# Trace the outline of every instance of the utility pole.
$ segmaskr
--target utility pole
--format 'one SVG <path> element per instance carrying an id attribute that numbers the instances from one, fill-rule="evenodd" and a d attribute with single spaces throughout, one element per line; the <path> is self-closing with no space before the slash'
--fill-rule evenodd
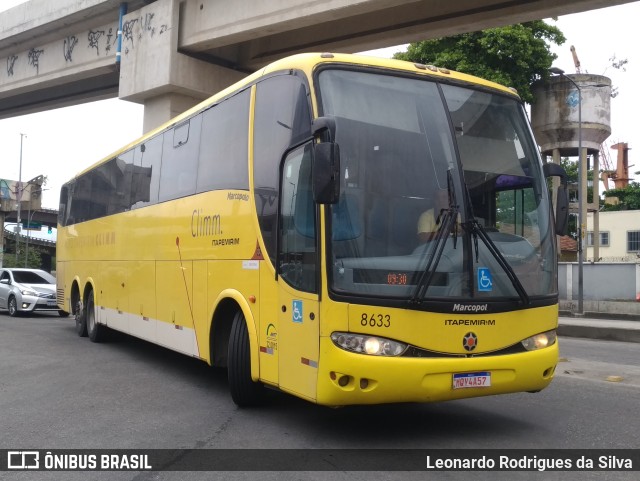
<path id="1" fill-rule="evenodd" d="M 16 195 L 18 204 L 17 205 L 17 221 L 15 233 L 16 235 L 15 243 L 16 257 L 16 267 L 18 264 L 18 259 L 19 241 L 21 221 L 20 216 L 21 202 L 23 190 L 21 181 L 22 167 L 23 140 L 26 135 L 27 134 L 20 133 L 21 138 L 20 143 L 19 173 L 18 185 Z"/>

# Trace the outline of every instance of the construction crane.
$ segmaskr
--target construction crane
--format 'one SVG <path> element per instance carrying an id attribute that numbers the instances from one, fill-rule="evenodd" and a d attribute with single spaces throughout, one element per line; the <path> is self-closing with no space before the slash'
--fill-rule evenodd
<path id="1" fill-rule="evenodd" d="M 600 160 L 603 166 L 602 170 L 600 172 L 600 178 L 602 182 L 604 187 L 604 191 L 609 191 L 609 179 L 614 178 L 616 173 L 611 167 L 611 165 L 607 151 L 607 144 L 606 139 L 600 146 Z"/>
<path id="2" fill-rule="evenodd" d="M 607 151 L 608 145 L 607 139 L 600 144 L 600 160 L 602 168 L 602 171 L 609 172 L 609 171 L 613 172 L 614 170 L 611 165 L 610 157 Z"/>
<path id="3" fill-rule="evenodd" d="M 607 163 L 605 169 L 601 172 L 600 177 L 604 185 L 604 189 L 606 192 L 609 188 L 609 179 L 613 179 L 615 188 L 625 188 L 629 182 L 629 167 L 633 167 L 628 165 L 628 150 L 630 150 L 627 143 L 619 142 L 609 147 L 613 150 L 617 150 L 617 156 L 616 169 L 613 171 Z M 605 144 L 601 144 L 601 157 L 604 159 L 603 155 L 605 151 L 603 148 Z"/>

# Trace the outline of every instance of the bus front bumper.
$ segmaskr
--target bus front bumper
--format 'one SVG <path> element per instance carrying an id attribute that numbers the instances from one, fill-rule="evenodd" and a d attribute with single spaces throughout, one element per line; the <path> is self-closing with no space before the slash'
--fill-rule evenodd
<path id="1" fill-rule="evenodd" d="M 351 353 L 336 347 L 328 336 L 320 339 L 320 355 L 317 398 L 319 404 L 335 406 L 345 405 L 408 402 L 433 402 L 518 392 L 534 392 L 546 388 L 553 378 L 558 359 L 558 342 L 546 348 L 523 353 L 481 357 L 437 358 L 383 357 Z M 490 373 L 490 386 L 454 388 L 454 374 Z"/>

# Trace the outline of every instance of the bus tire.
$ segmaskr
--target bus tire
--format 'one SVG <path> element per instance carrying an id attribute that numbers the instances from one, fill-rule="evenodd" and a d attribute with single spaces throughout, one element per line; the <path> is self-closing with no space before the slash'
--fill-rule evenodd
<path id="1" fill-rule="evenodd" d="M 83 306 L 81 302 L 78 301 L 76 305 L 75 314 L 75 322 L 76 332 L 79 337 L 87 337 L 87 330 L 86 317 L 85 306 Z"/>
<path id="2" fill-rule="evenodd" d="M 231 396 L 235 404 L 241 407 L 255 406 L 261 404 L 264 399 L 264 388 L 262 384 L 253 381 L 251 377 L 250 347 L 249 338 L 245 317 L 240 310 L 235 316 L 230 333 L 228 351 L 228 378 Z"/>
<path id="3" fill-rule="evenodd" d="M 88 336 L 91 341 L 96 343 L 103 342 L 106 337 L 106 327 L 97 322 L 95 314 L 94 295 L 92 290 L 88 293 L 85 311 L 86 327 Z"/>

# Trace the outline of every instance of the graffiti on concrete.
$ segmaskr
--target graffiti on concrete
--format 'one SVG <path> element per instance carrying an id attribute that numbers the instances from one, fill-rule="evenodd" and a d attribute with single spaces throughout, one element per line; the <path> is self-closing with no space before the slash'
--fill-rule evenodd
<path id="1" fill-rule="evenodd" d="M 125 40 L 130 42 L 132 49 L 134 46 L 134 42 L 133 31 L 134 27 L 139 20 L 140 19 L 135 19 L 129 20 L 123 23 L 123 35 Z"/>
<path id="2" fill-rule="evenodd" d="M 100 30 L 96 31 L 90 30 L 88 34 L 88 38 L 89 48 L 93 48 L 96 50 L 96 54 L 98 57 L 100 53 L 99 50 L 99 40 L 105 33 L 104 31 Z"/>
<path id="3" fill-rule="evenodd" d="M 8 76 L 13 76 L 14 74 L 14 67 L 16 60 L 17 62 L 18 56 L 16 55 L 11 55 L 7 57 L 7 72 Z"/>
<path id="4" fill-rule="evenodd" d="M 28 53 L 28 63 L 36 69 L 36 73 L 39 73 L 39 60 L 40 56 L 44 53 L 44 50 L 42 49 L 31 48 Z"/>
<path id="5" fill-rule="evenodd" d="M 66 62 L 72 62 L 72 58 L 73 50 L 78 42 L 78 40 L 75 35 L 67 37 L 63 40 L 63 54 Z"/>
<path id="6" fill-rule="evenodd" d="M 161 24 L 158 28 L 156 14 L 154 13 L 146 13 L 146 15 L 126 21 L 123 25 L 123 39 L 127 44 L 123 46 L 124 54 L 127 55 L 130 51 L 130 49 L 135 49 L 134 39 L 141 43 L 145 37 L 152 39 L 156 38 L 156 34 L 161 35 L 167 32 L 169 28 L 167 24 Z"/>
<path id="7" fill-rule="evenodd" d="M 141 39 L 144 32 L 149 32 L 152 38 L 155 34 L 155 28 L 153 25 L 153 19 L 155 15 L 154 13 L 146 13 L 144 19 L 141 18 L 141 31 L 139 35 L 139 39 Z"/>
<path id="8" fill-rule="evenodd" d="M 106 47 L 105 49 L 106 53 L 109 53 L 113 44 L 116 40 L 113 33 L 113 28 L 109 28 L 108 32 L 106 36 Z"/>

